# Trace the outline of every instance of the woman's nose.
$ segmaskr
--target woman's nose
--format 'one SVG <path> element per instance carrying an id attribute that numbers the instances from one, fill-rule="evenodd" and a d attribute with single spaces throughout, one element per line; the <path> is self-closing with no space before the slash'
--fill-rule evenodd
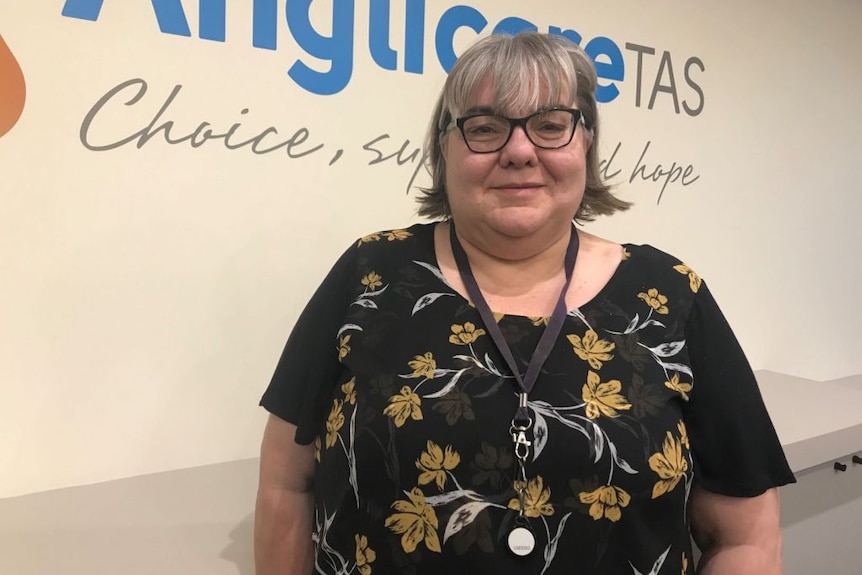
<path id="1" fill-rule="evenodd" d="M 525 129 L 521 126 L 515 126 L 507 143 L 501 151 L 500 161 L 505 165 L 519 165 L 530 164 L 536 161 L 536 148 L 527 135 Z"/>

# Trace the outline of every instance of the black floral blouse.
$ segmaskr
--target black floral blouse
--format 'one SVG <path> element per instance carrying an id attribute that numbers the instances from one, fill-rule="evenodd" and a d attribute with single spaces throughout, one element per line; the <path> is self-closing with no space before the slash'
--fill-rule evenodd
<path id="1" fill-rule="evenodd" d="M 434 258 L 433 223 L 364 236 L 340 258 L 299 318 L 261 403 L 270 412 L 298 426 L 296 441 L 314 444 L 316 458 L 314 530 L 316 572 L 327 574 L 505 573 L 566 574 L 693 574 L 687 503 L 694 482 L 715 493 L 751 497 L 793 479 L 746 359 L 706 286 L 694 271 L 670 256 L 648 246 L 625 245 L 625 258 L 609 282 L 592 301 L 568 313 L 563 329 L 528 401 L 534 418 L 532 456 L 526 465 L 524 512 L 537 539 L 537 549 L 526 559 L 511 555 L 504 542 L 521 505 L 512 484 L 517 477 L 509 426 L 517 405 L 516 387 L 474 307 L 446 283 Z M 548 319 L 495 314 L 496 320 L 524 370 Z"/>

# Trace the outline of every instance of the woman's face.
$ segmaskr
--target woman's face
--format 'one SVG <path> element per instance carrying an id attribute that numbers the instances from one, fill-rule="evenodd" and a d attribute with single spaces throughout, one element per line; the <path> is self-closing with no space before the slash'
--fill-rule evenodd
<path id="1" fill-rule="evenodd" d="M 458 128 L 450 130 L 441 143 L 444 160 L 447 194 L 452 214 L 460 229 L 472 228 L 478 233 L 486 234 L 490 232 L 514 238 L 526 237 L 538 231 L 551 232 L 558 228 L 561 233 L 568 228 L 583 198 L 586 180 L 586 155 L 587 147 L 582 126 L 577 128 L 571 142 L 563 148 L 547 150 L 535 147 L 520 127 L 515 128 L 506 146 L 497 152 L 480 154 L 469 151 Z M 491 80 L 487 79 L 480 84 L 473 108 L 494 108 L 494 88 Z M 524 117 L 537 111 L 530 109 L 496 111 L 509 117 Z M 560 99 L 560 105 L 567 105 L 570 99 Z"/>

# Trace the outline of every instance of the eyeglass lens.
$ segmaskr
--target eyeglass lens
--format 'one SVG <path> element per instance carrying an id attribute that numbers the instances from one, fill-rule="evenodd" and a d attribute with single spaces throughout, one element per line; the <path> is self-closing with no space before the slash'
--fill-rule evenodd
<path id="1" fill-rule="evenodd" d="M 571 140 L 575 127 L 575 112 L 568 110 L 547 110 L 538 112 L 519 122 L 502 116 L 492 115 L 480 115 L 467 118 L 463 122 L 462 131 L 469 148 L 475 152 L 487 152 L 496 151 L 505 146 L 515 125 L 520 124 L 524 126 L 528 138 L 535 146 L 543 148 L 558 148 L 567 145 Z"/>

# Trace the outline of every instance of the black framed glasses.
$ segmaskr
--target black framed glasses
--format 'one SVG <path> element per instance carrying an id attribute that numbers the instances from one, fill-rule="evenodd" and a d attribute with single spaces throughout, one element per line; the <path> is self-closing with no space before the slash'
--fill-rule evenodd
<path id="1" fill-rule="evenodd" d="M 516 126 L 521 126 L 530 142 L 539 149 L 555 149 L 564 147 L 571 142 L 578 123 L 582 123 L 586 126 L 581 110 L 570 108 L 558 107 L 539 111 L 523 118 L 509 118 L 504 116 L 482 113 L 457 118 L 454 123 L 460 131 L 468 148 L 475 153 L 491 153 L 499 151 L 506 146 Z"/>

